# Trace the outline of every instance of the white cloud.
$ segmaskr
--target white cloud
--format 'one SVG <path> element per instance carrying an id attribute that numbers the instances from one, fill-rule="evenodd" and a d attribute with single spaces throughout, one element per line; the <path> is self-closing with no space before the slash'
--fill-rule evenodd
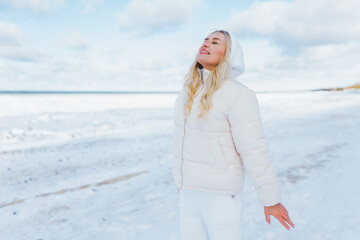
<path id="1" fill-rule="evenodd" d="M 360 40 L 360 5 L 358 0 L 349 0 L 345 1 L 331 0 L 295 0 L 290 2 L 281 1 L 256 2 L 247 10 L 234 13 L 228 23 L 228 28 L 244 37 L 251 36 L 269 37 L 278 44 L 287 44 L 293 46 L 305 46 L 347 42 L 353 40 Z"/>
<path id="2" fill-rule="evenodd" d="M 319 0 L 315 1 L 305 0 L 295 0 L 293 1 L 276 1 L 256 2 L 247 10 L 235 12 L 231 15 L 226 28 L 235 33 L 243 42 L 245 57 L 246 72 L 243 79 L 252 89 L 266 91 L 272 89 L 309 89 L 347 86 L 359 81 L 360 69 L 356 66 L 360 59 L 360 10 L 360 6 L 356 0 L 339 1 L 331 0 Z"/>
<path id="3" fill-rule="evenodd" d="M 357 65 L 360 60 L 360 45 L 354 42 L 337 44 L 329 44 L 318 46 L 305 47 L 297 54 L 284 54 L 281 47 L 273 44 L 268 40 L 259 40 L 249 39 L 242 41 L 245 58 L 246 71 L 242 79 L 248 86 L 258 91 L 301 89 L 309 89 L 333 87 L 341 87 L 351 85 L 359 81 L 360 69 Z"/>
<path id="4" fill-rule="evenodd" d="M 97 6 L 102 4 L 103 2 L 103 0 L 82 0 L 82 3 L 84 6 L 83 12 L 87 13 L 93 11 L 96 7 Z"/>
<path id="5" fill-rule="evenodd" d="M 84 37 L 79 34 L 78 32 L 74 31 L 73 30 L 71 35 L 72 36 L 70 36 L 63 38 L 60 44 L 60 45 L 71 48 L 79 50 L 83 50 L 88 48 L 89 47 L 87 42 Z"/>
<path id="6" fill-rule="evenodd" d="M 45 58 L 47 54 L 31 47 L 24 46 L 25 42 L 24 43 L 25 37 L 21 29 L 16 24 L 0 22 L 0 58 L 6 60 L 10 60 L 13 62 L 36 62 L 40 61 Z"/>
<path id="7" fill-rule="evenodd" d="M 37 62 L 41 60 L 46 58 L 46 54 L 35 49 L 16 46 L 0 46 L 0 58 L 1 58 L 13 61 L 30 62 Z"/>
<path id="8" fill-rule="evenodd" d="M 150 32 L 162 30 L 177 26 L 186 21 L 194 14 L 196 9 L 200 6 L 202 0 L 174 0 L 170 1 L 166 0 L 132 0 L 123 13 L 117 13 L 118 17 L 120 28 L 134 35 L 148 34 Z"/>
<path id="9" fill-rule="evenodd" d="M 60 9 L 64 4 L 64 0 L 0 0 L 0 3 L 4 3 L 9 5 L 17 9 L 31 10 L 35 12 L 43 12 Z"/>
<path id="10" fill-rule="evenodd" d="M 23 34 L 21 30 L 16 24 L 0 22 L 0 45 L 18 45 L 20 40 L 23 38 Z"/>

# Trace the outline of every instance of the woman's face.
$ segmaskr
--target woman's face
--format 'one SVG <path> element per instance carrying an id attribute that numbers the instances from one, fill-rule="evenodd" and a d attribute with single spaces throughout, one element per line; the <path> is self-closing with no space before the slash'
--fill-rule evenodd
<path id="1" fill-rule="evenodd" d="M 200 47 L 196 58 L 197 62 L 201 64 L 204 68 L 210 71 L 214 69 L 219 63 L 222 58 L 225 54 L 226 48 L 226 42 L 224 34 L 220 32 L 214 32 L 204 39 L 204 41 Z"/>

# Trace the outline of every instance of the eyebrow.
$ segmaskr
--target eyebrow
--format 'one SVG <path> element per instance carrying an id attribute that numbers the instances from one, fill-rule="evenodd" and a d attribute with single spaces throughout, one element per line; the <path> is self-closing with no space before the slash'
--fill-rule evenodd
<path id="1" fill-rule="evenodd" d="M 221 41 L 222 40 L 218 38 L 214 38 L 212 39 L 217 40 Z M 203 40 L 208 40 L 209 38 L 208 37 Z"/>

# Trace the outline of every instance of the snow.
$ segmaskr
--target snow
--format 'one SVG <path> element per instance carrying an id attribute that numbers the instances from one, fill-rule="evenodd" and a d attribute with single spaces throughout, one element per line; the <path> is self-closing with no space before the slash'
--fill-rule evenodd
<path id="1" fill-rule="evenodd" d="M 172 154 L 173 106 L 177 94 L 67 94 L 15 95 L 0 95 L 0 183 L 0 214 L 1 218 L 0 239 L 14 240 L 25 239 L 65 239 L 90 240 L 94 239 L 123 240 L 179 239 L 178 218 L 178 193 L 171 176 Z M 281 183 L 282 201 L 296 226 L 293 230 L 287 231 L 273 217 L 270 227 L 266 222 L 263 212 L 250 179 L 246 178 L 243 201 L 244 207 L 243 223 L 244 239 L 283 239 L 300 240 L 357 239 L 360 235 L 359 207 L 360 195 L 358 191 L 360 163 L 360 91 L 343 91 L 339 92 L 303 92 L 257 93 L 261 110 L 264 131 L 269 142 L 270 154 Z"/>

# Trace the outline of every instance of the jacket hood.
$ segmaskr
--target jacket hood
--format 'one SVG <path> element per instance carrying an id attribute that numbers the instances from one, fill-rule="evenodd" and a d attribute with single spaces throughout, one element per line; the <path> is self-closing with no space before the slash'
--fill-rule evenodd
<path id="1" fill-rule="evenodd" d="M 231 76 L 234 78 L 236 78 L 243 74 L 245 70 L 244 57 L 243 51 L 241 46 L 239 42 L 235 36 L 231 33 L 228 34 L 230 34 L 231 42 L 230 58 L 231 64 Z M 202 70 L 198 69 L 199 73 L 201 73 L 201 71 Z"/>
<path id="2" fill-rule="evenodd" d="M 239 42 L 233 34 L 229 33 L 231 38 L 231 44 L 230 57 L 231 63 L 232 75 L 234 78 L 238 77 L 243 74 L 245 70 L 244 57 L 243 51 L 241 46 Z"/>

